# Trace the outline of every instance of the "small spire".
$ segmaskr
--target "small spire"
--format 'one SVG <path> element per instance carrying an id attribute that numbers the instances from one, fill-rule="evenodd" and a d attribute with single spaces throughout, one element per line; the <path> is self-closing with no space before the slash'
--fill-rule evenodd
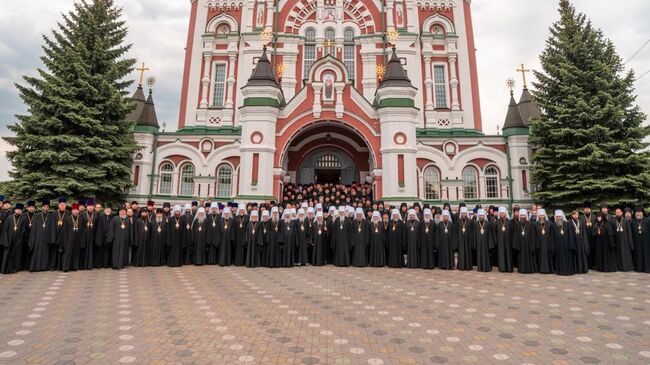
<path id="1" fill-rule="evenodd" d="M 136 119 L 136 124 L 142 126 L 151 126 L 159 129 L 158 121 L 152 94 L 152 89 L 149 89 L 149 94 L 147 99 L 137 120 Z"/>
<path id="2" fill-rule="evenodd" d="M 390 59 L 388 65 L 386 72 L 379 88 L 388 87 L 413 87 L 396 53 L 395 45 L 392 48 L 392 54 Z"/>
<path id="3" fill-rule="evenodd" d="M 541 112 L 537 104 L 534 100 L 528 89 L 524 88 L 521 95 L 518 105 L 518 109 L 525 124 L 528 125 L 531 117 L 536 117 L 541 115 Z"/>
<path id="4" fill-rule="evenodd" d="M 266 45 L 263 46 L 263 52 L 256 65 L 253 71 L 251 76 L 248 80 L 247 86 L 268 86 L 279 87 L 276 80 L 274 72 L 272 68 L 269 60 L 266 53 L 267 50 Z"/>
<path id="5" fill-rule="evenodd" d="M 504 124 L 503 129 L 504 130 L 511 128 L 521 128 L 519 127 L 528 128 L 524 122 L 520 112 L 517 104 L 514 98 L 514 94 L 513 90 L 510 90 L 510 100 L 507 113 Z"/>

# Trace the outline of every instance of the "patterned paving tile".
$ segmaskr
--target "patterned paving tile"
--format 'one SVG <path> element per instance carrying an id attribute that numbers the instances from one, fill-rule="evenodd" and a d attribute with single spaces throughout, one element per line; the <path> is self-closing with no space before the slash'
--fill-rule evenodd
<path id="1" fill-rule="evenodd" d="M 258 269 L 186 266 L 179 268 L 131 268 L 123 271 L 97 270 L 87 272 L 20 274 L 0 276 L 0 364 L 399 364 L 648 364 L 650 360 L 650 276 L 633 273 L 599 273 L 570 277 L 492 273 L 320 267 Z"/>

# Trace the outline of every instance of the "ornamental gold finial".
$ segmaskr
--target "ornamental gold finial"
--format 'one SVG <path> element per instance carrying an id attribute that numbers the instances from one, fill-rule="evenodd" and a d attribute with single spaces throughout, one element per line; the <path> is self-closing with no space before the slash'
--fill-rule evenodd
<path id="1" fill-rule="evenodd" d="M 395 47 L 397 39 L 398 39 L 399 35 L 398 31 L 394 28 L 389 28 L 389 29 L 386 35 L 389 44 L 390 44 L 394 47 Z"/>
<path id="2" fill-rule="evenodd" d="M 144 78 L 144 74 L 146 71 L 150 71 L 150 68 L 146 68 L 145 65 L 145 63 L 143 62 L 141 67 L 139 68 L 135 68 L 137 69 L 135 70 L 140 72 L 139 87 L 142 87 Z"/>
<path id="3" fill-rule="evenodd" d="M 285 72 L 286 66 L 283 64 L 281 63 L 276 65 L 276 73 L 278 78 L 281 78 L 284 72 Z"/>
<path id="4" fill-rule="evenodd" d="M 512 78 L 508 78 L 506 81 L 506 85 L 510 92 L 512 94 L 514 90 L 515 84 L 516 84 L 514 79 Z"/>
<path id="5" fill-rule="evenodd" d="M 156 82 L 156 80 L 155 76 L 151 76 L 147 78 L 146 82 L 149 89 L 152 89 Z"/>
<path id="6" fill-rule="evenodd" d="M 375 72 L 378 80 L 381 81 L 382 81 L 384 76 L 386 72 L 386 67 L 382 64 L 377 64 L 375 68 Z"/>
<path id="7" fill-rule="evenodd" d="M 269 44 L 273 37 L 273 34 L 271 30 L 267 28 L 261 33 L 260 34 L 260 38 L 263 43 L 264 48 L 266 48 L 267 44 Z"/>
<path id="8" fill-rule="evenodd" d="M 524 64 L 522 62 L 521 67 L 522 68 L 515 70 L 522 73 L 523 83 L 523 88 L 527 90 L 527 86 L 526 73 L 531 71 L 529 70 L 531 69 L 526 69 Z"/>

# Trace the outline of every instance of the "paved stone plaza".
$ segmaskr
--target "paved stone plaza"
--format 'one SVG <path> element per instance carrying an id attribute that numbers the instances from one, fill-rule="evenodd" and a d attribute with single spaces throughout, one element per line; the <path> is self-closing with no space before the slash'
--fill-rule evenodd
<path id="1" fill-rule="evenodd" d="M 591 274 L 569 277 L 472 272 L 310 267 L 283 269 L 255 269 L 187 266 L 180 268 L 131 268 L 123 271 L 103 270 L 68 273 L 23 273 L 0 277 L 0 364 L 116 364 L 123 363 L 146 364 L 460 364 L 650 364 L 650 275 L 631 273 Z"/>

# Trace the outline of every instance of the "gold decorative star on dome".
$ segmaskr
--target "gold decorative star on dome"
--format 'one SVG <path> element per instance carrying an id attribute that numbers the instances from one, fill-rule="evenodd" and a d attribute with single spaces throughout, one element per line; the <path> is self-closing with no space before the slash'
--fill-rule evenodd
<path id="1" fill-rule="evenodd" d="M 513 92 L 516 82 L 515 81 L 513 78 L 508 78 L 506 81 L 506 85 L 510 92 Z"/>
<path id="2" fill-rule="evenodd" d="M 375 68 L 375 72 L 378 80 L 380 81 L 384 79 L 383 78 L 386 72 L 386 67 L 382 64 L 377 64 Z"/>
<path id="3" fill-rule="evenodd" d="M 390 28 L 386 34 L 386 36 L 388 43 L 395 47 L 397 39 L 398 39 L 399 35 L 398 31 L 394 28 Z"/>
<path id="4" fill-rule="evenodd" d="M 151 89 L 152 89 L 155 84 L 157 80 L 156 80 L 155 76 L 151 76 L 147 78 L 146 83 L 150 90 Z"/>
<path id="5" fill-rule="evenodd" d="M 260 34 L 260 38 L 263 43 L 264 46 L 266 47 L 267 44 L 269 44 L 273 37 L 273 34 L 271 30 L 267 28 L 262 32 Z"/>
<path id="6" fill-rule="evenodd" d="M 284 64 L 280 63 L 276 65 L 276 74 L 278 78 L 281 78 L 286 69 L 286 67 Z"/>

